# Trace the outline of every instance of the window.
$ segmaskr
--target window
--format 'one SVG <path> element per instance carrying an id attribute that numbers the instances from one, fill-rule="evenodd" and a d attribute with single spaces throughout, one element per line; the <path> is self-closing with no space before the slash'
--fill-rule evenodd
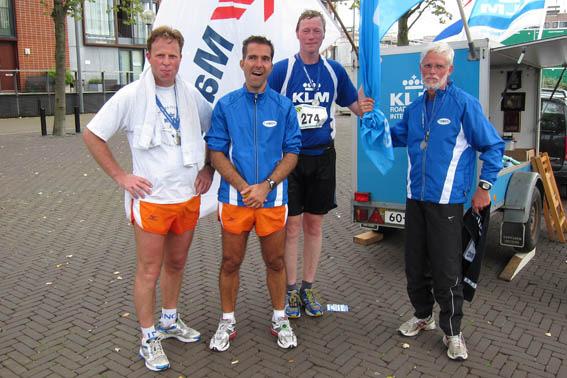
<path id="1" fill-rule="evenodd" d="M 115 43 L 115 35 L 114 26 L 115 22 L 114 18 L 114 14 L 112 10 L 113 4 L 113 0 L 96 0 L 92 1 L 85 1 L 84 6 L 85 32 L 86 42 L 103 43 Z"/>
<path id="2" fill-rule="evenodd" d="M 13 20 L 12 9 L 12 0 L 0 0 L 0 36 L 5 37 L 13 37 L 15 36 Z"/>
<path id="3" fill-rule="evenodd" d="M 140 15 L 137 14 L 133 16 L 133 22 L 130 22 L 131 13 L 121 9 L 119 5 L 124 0 L 90 0 L 84 2 L 84 14 L 85 42 L 92 44 L 107 44 L 133 46 L 144 46 L 147 36 L 147 27 L 142 21 Z M 152 1 L 151 6 L 155 11 L 155 5 Z M 9 0 L 0 0 L 0 1 L 11 1 Z"/>
<path id="4" fill-rule="evenodd" d="M 567 21 L 563 21 L 559 22 L 559 27 L 562 28 L 567 28 Z"/>
<path id="5" fill-rule="evenodd" d="M 138 79 L 142 71 L 144 62 L 143 50 L 120 50 L 119 53 L 120 75 L 120 85 L 125 85 L 133 81 Z"/>

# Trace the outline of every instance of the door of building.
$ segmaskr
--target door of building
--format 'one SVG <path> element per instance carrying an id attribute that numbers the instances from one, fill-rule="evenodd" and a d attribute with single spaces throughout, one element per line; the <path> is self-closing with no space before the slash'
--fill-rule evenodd
<path id="1" fill-rule="evenodd" d="M 17 70 L 16 57 L 15 53 L 14 44 L 10 42 L 0 42 L 0 91 L 13 91 L 15 88 L 14 84 L 16 79 L 15 72 L 7 72 L 6 70 Z"/>

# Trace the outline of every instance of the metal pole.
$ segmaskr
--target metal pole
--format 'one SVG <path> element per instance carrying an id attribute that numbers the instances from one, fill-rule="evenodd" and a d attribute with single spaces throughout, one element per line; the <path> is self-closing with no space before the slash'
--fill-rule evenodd
<path id="1" fill-rule="evenodd" d="M 17 116 L 19 117 L 21 116 L 20 111 L 19 97 L 18 84 L 18 70 L 15 70 L 14 75 L 14 84 L 16 100 L 16 106 Z"/>
<path id="2" fill-rule="evenodd" d="M 103 97 L 103 105 L 106 101 L 105 85 L 104 72 L 104 71 L 102 71 L 101 74 L 102 91 Z"/>
<path id="3" fill-rule="evenodd" d="M 75 127 L 75 131 L 76 133 L 80 133 L 81 132 L 80 121 L 80 110 L 78 106 L 74 106 L 74 113 Z"/>
<path id="4" fill-rule="evenodd" d="M 461 0 L 456 0 L 458 5 L 459 11 L 465 32 L 468 43 L 469 51 L 469 58 L 472 60 L 477 60 L 476 52 L 474 47 L 474 43 L 471 36 L 470 31 L 464 10 Z"/>
<path id="5" fill-rule="evenodd" d="M 50 83 L 49 72 L 46 72 L 46 78 L 47 82 L 46 89 L 47 87 L 47 92 L 48 106 L 49 110 L 51 109 L 51 105 L 50 90 Z"/>
<path id="6" fill-rule="evenodd" d="M 340 25 L 342 30 L 351 44 L 352 48 L 358 58 L 358 49 L 355 44 L 354 41 L 348 32 L 340 17 L 332 4 L 330 0 L 326 1 L 329 6 L 329 7 L 335 16 Z M 353 33 L 354 35 L 354 30 Z"/>
<path id="7" fill-rule="evenodd" d="M 76 90 L 78 94 L 79 100 L 79 108 L 81 113 L 85 112 L 84 111 L 83 87 L 82 82 L 82 66 L 81 62 L 80 43 L 79 33 L 80 33 L 79 25 L 79 21 L 75 18 L 74 20 L 75 28 L 76 55 L 77 65 L 77 85 Z"/>
<path id="8" fill-rule="evenodd" d="M 40 114 L 41 132 L 42 136 L 46 136 L 47 135 L 46 116 L 46 111 L 45 107 L 40 106 Z"/>

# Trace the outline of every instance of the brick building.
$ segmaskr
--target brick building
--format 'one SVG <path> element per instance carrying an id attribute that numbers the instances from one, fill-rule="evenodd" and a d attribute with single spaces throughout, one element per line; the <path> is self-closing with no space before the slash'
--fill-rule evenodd
<path id="1" fill-rule="evenodd" d="M 13 91 L 17 80 L 13 72 L 8 70 L 17 70 L 28 71 L 18 79 L 20 89 L 24 86 L 26 78 L 34 75 L 32 71 L 45 71 L 55 69 L 55 41 L 53 20 L 38 0 L 0 0 L 0 71 L 0 91 Z M 67 66 L 69 66 L 69 57 L 67 53 Z"/>
<path id="2" fill-rule="evenodd" d="M 127 15 L 120 10 L 111 11 L 121 0 L 90 0 L 84 2 L 81 19 L 77 20 L 67 17 L 66 50 L 66 65 L 70 71 L 77 71 L 79 66 L 76 53 L 78 47 L 81 57 L 80 67 L 85 73 L 85 86 L 90 78 L 99 78 L 102 71 L 108 72 L 108 81 L 116 87 L 123 85 L 135 78 L 142 71 L 147 26 L 141 22 L 140 17 L 136 16 L 133 24 L 128 24 Z M 42 5 L 40 0 L 0 0 L 0 92 L 13 92 L 17 81 L 19 91 L 27 91 L 33 76 L 44 82 L 42 90 L 45 90 L 46 72 L 55 68 L 55 41 L 53 21 L 47 9 Z M 155 0 L 139 0 L 145 8 L 156 9 Z M 53 0 L 47 0 L 47 4 L 50 8 Z M 15 70 L 21 71 L 16 79 Z M 77 29 L 79 33 L 78 38 L 74 35 Z"/>

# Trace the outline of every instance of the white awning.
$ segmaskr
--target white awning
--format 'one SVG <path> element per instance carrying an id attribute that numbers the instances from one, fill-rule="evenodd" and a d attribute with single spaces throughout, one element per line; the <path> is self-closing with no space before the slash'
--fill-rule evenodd
<path id="1" fill-rule="evenodd" d="M 491 67 L 516 65 L 522 51 L 526 51 L 522 63 L 537 68 L 545 68 L 563 66 L 567 66 L 567 36 L 566 36 L 533 41 L 509 46 L 496 47 L 491 50 Z"/>

